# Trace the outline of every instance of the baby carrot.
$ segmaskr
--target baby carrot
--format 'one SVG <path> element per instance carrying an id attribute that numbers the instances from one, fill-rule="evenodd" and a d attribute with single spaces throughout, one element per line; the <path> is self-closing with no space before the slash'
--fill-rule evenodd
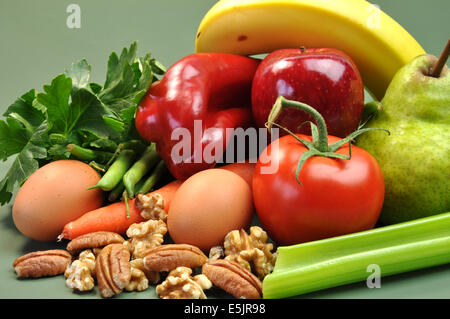
<path id="1" fill-rule="evenodd" d="M 64 238 L 71 240 L 81 235 L 92 232 L 101 231 L 109 231 L 124 234 L 130 225 L 144 221 L 135 205 L 135 199 L 133 199 L 128 201 L 129 209 L 129 216 L 127 216 L 127 211 L 125 202 L 114 203 L 89 212 L 83 215 L 77 219 L 66 224 L 61 234 L 58 238 L 59 240 Z M 172 199 L 181 183 L 180 181 L 174 181 L 147 195 L 157 193 L 163 197 L 165 205 L 164 209 L 168 211 Z"/>

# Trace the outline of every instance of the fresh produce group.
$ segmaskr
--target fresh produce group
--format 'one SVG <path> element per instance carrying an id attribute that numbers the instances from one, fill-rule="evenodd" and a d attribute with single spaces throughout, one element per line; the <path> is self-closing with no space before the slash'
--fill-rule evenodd
<path id="1" fill-rule="evenodd" d="M 105 84 L 89 83 L 91 67 L 85 60 L 78 61 L 39 92 L 30 89 L 9 107 L 0 123 L 0 158 L 17 157 L 0 183 L 0 203 L 7 204 L 19 186 L 13 205 L 13 220 L 20 233 L 38 241 L 67 241 L 66 249 L 31 252 L 14 260 L 13 267 L 19 277 L 40 277 L 64 274 L 67 287 L 82 292 L 93 290 L 97 284 L 101 297 L 109 298 L 126 291 L 143 291 L 154 285 L 159 298 L 205 298 L 213 285 L 238 298 L 283 298 L 364 280 L 368 264 L 378 264 L 389 275 L 450 262 L 449 214 L 450 210 L 450 72 L 445 64 L 450 50 L 448 43 L 440 58 L 429 55 L 395 20 L 379 10 L 379 27 L 367 23 L 371 4 L 363 0 L 322 1 L 306 0 L 221 0 L 203 17 L 195 39 L 196 51 L 166 68 L 148 54 L 137 58 L 135 44 L 109 56 Z M 233 142 L 236 130 L 247 134 L 243 151 Z M 371 92 L 375 100 L 364 105 L 364 88 Z M 244 162 L 226 162 L 236 154 L 245 156 Z M 261 149 L 255 159 L 248 150 L 256 145 Z M 254 54 L 268 54 L 263 58 L 249 57 Z M 266 129 L 271 137 L 257 135 Z"/>

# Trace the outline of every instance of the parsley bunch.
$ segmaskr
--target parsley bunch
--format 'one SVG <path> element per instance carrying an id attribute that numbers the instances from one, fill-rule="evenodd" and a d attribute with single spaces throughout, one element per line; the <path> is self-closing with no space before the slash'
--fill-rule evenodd
<path id="1" fill-rule="evenodd" d="M 133 42 L 129 48 L 124 48 L 119 57 L 114 51 L 109 57 L 105 85 L 90 82 L 91 67 L 84 58 L 74 64 L 67 70 L 53 79 L 51 83 L 43 86 L 43 92 L 38 92 L 34 89 L 27 92 L 10 105 L 3 115 L 5 119 L 0 121 L 0 159 L 4 161 L 11 156 L 17 155 L 0 184 L 0 205 L 8 203 L 16 186 L 21 186 L 30 175 L 40 167 L 52 161 L 71 158 L 71 154 L 66 147 L 69 143 L 94 150 L 104 154 L 113 153 L 122 142 L 140 138 L 134 125 L 134 119 L 138 104 L 147 91 L 152 82 L 158 80 L 157 76 L 164 74 L 165 68 L 148 53 L 142 57 L 137 57 L 137 43 Z M 105 155 L 103 162 L 109 160 Z"/>

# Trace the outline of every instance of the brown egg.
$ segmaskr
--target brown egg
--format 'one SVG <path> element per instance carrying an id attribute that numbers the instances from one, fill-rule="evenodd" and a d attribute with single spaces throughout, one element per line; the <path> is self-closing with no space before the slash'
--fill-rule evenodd
<path id="1" fill-rule="evenodd" d="M 247 182 L 235 173 L 221 169 L 209 169 L 200 172 L 190 177 L 180 186 L 171 204 L 168 215 L 167 223 L 169 234 L 175 243 L 184 243 L 196 246 L 206 252 L 213 246 L 222 245 L 225 236 L 230 231 L 247 227 L 251 220 L 253 212 L 252 192 Z"/>
<path id="2" fill-rule="evenodd" d="M 87 188 L 96 184 L 100 178 L 99 174 L 90 166 L 80 161 L 72 160 L 59 160 L 48 164 L 40 168 L 32 174 L 19 190 L 15 199 L 12 212 L 13 219 L 17 229 L 26 236 L 39 241 L 56 241 L 57 237 L 61 232 L 65 224 L 79 217 L 87 212 L 101 207 L 103 200 L 103 192 L 99 189 L 87 190 Z"/>

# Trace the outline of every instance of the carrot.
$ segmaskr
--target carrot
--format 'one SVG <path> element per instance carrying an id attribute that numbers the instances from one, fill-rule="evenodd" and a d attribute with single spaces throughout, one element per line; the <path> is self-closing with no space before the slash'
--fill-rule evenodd
<path id="1" fill-rule="evenodd" d="M 71 240 L 81 235 L 92 232 L 101 231 L 109 231 L 121 234 L 124 234 L 129 227 L 134 223 L 146 221 L 140 216 L 140 212 L 136 207 L 134 199 L 128 201 L 129 209 L 129 217 L 127 217 L 126 205 L 125 202 L 119 202 L 111 204 L 89 212 L 83 215 L 77 219 L 66 224 L 61 234 L 58 239 L 66 239 Z M 181 181 L 174 181 L 157 190 L 147 194 L 148 195 L 156 193 L 160 194 L 164 199 L 165 206 L 164 209 L 167 213 L 174 195 L 181 184 Z"/>

